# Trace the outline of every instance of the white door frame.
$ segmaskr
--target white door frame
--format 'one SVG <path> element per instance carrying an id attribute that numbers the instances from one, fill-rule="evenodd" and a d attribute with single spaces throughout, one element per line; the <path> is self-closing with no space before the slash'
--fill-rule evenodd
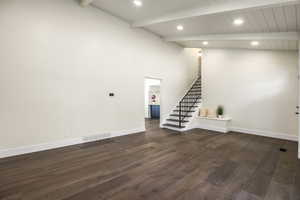
<path id="1" fill-rule="evenodd" d="M 300 106 L 300 41 L 299 39 L 298 44 L 299 45 L 298 48 L 299 46 L 298 51 L 298 106 Z M 298 115 L 298 157 L 300 160 L 300 147 L 299 142 L 300 144 L 300 115 Z M 300 113 L 300 109 L 298 109 L 299 111 Z M 299 35 L 300 37 L 300 34 Z"/>

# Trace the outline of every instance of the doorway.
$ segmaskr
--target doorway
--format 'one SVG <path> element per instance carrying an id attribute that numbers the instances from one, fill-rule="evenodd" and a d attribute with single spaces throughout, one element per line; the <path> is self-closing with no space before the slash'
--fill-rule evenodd
<path id="1" fill-rule="evenodd" d="M 161 102 L 161 81 L 160 79 L 152 78 L 145 78 L 144 81 L 145 101 L 145 107 L 144 111 L 146 128 L 147 129 L 155 128 L 159 127 L 160 120 Z"/>

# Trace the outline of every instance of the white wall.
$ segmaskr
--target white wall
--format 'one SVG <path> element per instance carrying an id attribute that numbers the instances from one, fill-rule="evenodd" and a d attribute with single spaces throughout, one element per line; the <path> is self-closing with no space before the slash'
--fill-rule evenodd
<path id="1" fill-rule="evenodd" d="M 162 41 L 159 37 L 140 29 L 132 29 L 130 25 L 95 8 L 82 8 L 73 0 L 0 0 L 0 25 L 1 29 L 0 46 L 0 130 L 1 134 L 0 149 L 4 149 L 58 141 L 70 138 L 74 138 L 116 131 L 131 130 L 139 130 L 144 128 L 144 76 L 161 78 L 163 82 L 162 89 L 163 115 L 167 115 L 189 85 L 197 75 L 197 50 L 186 50 L 173 44 Z M 114 92 L 116 96 L 112 98 L 108 97 L 108 92 Z"/>
<path id="2" fill-rule="evenodd" d="M 225 109 L 225 114 L 233 118 L 231 126 L 238 130 L 248 131 L 253 130 L 258 133 L 273 134 L 283 134 L 296 138 L 297 132 L 297 118 L 295 114 L 295 108 L 298 104 L 297 100 L 298 96 L 298 84 L 297 80 L 298 68 L 298 53 L 295 51 L 267 51 L 245 50 L 217 49 L 204 49 L 202 72 L 203 82 L 203 103 L 205 107 L 213 108 L 219 105 L 224 105 Z"/>

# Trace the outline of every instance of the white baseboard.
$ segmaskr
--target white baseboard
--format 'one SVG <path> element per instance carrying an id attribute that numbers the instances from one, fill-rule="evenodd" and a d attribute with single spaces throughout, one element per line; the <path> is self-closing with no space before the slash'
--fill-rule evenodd
<path id="1" fill-rule="evenodd" d="M 9 157 L 26 154 L 36 152 L 42 151 L 59 148 L 73 145 L 91 142 L 110 138 L 126 135 L 143 132 L 145 131 L 145 130 L 144 126 L 143 128 L 139 128 L 130 130 L 118 131 L 113 132 L 106 136 L 101 138 L 102 139 L 88 139 L 89 137 L 90 136 L 77 138 L 67 139 L 63 140 L 54 142 L 39 144 L 28 146 L 14 148 L 4 149 L 0 150 L 0 158 L 4 158 Z M 92 138 L 96 136 L 91 137 Z"/>
<path id="2" fill-rule="evenodd" d="M 283 133 L 279 133 L 268 131 L 258 130 L 248 129 L 237 127 L 230 127 L 230 130 L 236 132 L 244 133 L 249 134 L 262 136 L 275 138 L 280 139 L 288 140 L 293 141 L 298 141 L 298 136 L 294 135 L 291 135 Z"/>
<path id="3" fill-rule="evenodd" d="M 198 124 L 198 125 L 193 127 L 193 128 L 200 129 L 210 130 L 218 132 L 225 133 L 229 132 L 228 128 L 215 126 L 208 125 Z"/>
<path id="4" fill-rule="evenodd" d="M 255 135 L 269 137 L 280 139 L 282 139 L 292 141 L 298 141 L 298 136 L 294 135 L 291 135 L 283 133 L 278 133 L 269 131 L 259 130 L 249 129 L 237 127 L 231 127 L 225 128 L 227 127 L 221 127 L 208 125 L 198 124 L 198 125 L 191 128 L 196 128 L 210 130 L 218 132 L 226 133 L 230 131 L 238 132 L 242 133 Z M 299 159 L 300 157 L 300 151 L 299 153 Z"/>
<path id="5" fill-rule="evenodd" d="M 183 128 L 179 129 L 181 128 L 171 127 L 167 126 L 169 127 L 167 127 L 162 125 L 162 126 L 159 127 L 162 128 L 173 130 L 175 131 L 182 132 L 187 131 L 187 129 Z"/>

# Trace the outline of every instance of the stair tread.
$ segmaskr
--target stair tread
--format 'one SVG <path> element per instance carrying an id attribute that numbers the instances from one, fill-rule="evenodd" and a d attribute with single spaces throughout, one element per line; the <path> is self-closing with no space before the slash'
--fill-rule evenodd
<path id="1" fill-rule="evenodd" d="M 194 110 L 181 110 L 181 112 L 191 112 L 191 113 L 196 111 Z M 172 110 L 175 112 L 179 112 L 179 110 Z"/>
<path id="2" fill-rule="evenodd" d="M 186 102 L 188 101 L 195 102 L 188 99 L 183 99 L 182 101 Z M 198 99 L 197 97 L 197 101 L 200 100 L 201 100 L 200 96 Z"/>
<path id="3" fill-rule="evenodd" d="M 195 101 L 181 101 L 181 105 L 184 104 L 186 105 L 187 103 L 191 104 L 198 103 L 200 102 L 197 100 L 193 100 Z M 180 105 L 180 104 L 179 103 L 179 105 Z"/>
<path id="4" fill-rule="evenodd" d="M 199 100 L 201 98 L 197 97 L 199 98 L 183 98 L 182 101 L 188 101 L 190 99 L 195 99 Z"/>
<path id="5" fill-rule="evenodd" d="M 167 126 L 177 128 L 185 128 L 185 126 L 181 126 L 172 124 L 165 123 L 167 124 L 163 124 L 163 126 Z"/>
<path id="6" fill-rule="evenodd" d="M 182 107 L 194 107 L 195 108 L 199 106 L 181 106 Z M 180 106 L 176 106 L 176 107 L 180 107 Z"/>
<path id="7" fill-rule="evenodd" d="M 186 103 L 184 104 L 189 103 L 195 103 L 196 102 L 195 101 L 181 101 L 181 103 Z M 201 100 L 200 98 L 198 101 L 197 99 L 196 104 L 198 102 L 199 104 L 199 100 Z"/>
<path id="8" fill-rule="evenodd" d="M 185 98 L 182 99 L 199 99 L 199 97 L 194 98 L 190 97 L 187 98 L 186 96 Z"/>
<path id="9" fill-rule="evenodd" d="M 179 116 L 179 114 L 170 114 L 170 116 L 180 117 Z M 181 117 L 192 117 L 192 115 L 181 115 Z"/>
<path id="10" fill-rule="evenodd" d="M 167 121 L 179 122 L 180 120 L 176 119 L 167 119 Z M 182 124 L 183 123 L 190 122 L 186 120 L 181 120 Z"/>

